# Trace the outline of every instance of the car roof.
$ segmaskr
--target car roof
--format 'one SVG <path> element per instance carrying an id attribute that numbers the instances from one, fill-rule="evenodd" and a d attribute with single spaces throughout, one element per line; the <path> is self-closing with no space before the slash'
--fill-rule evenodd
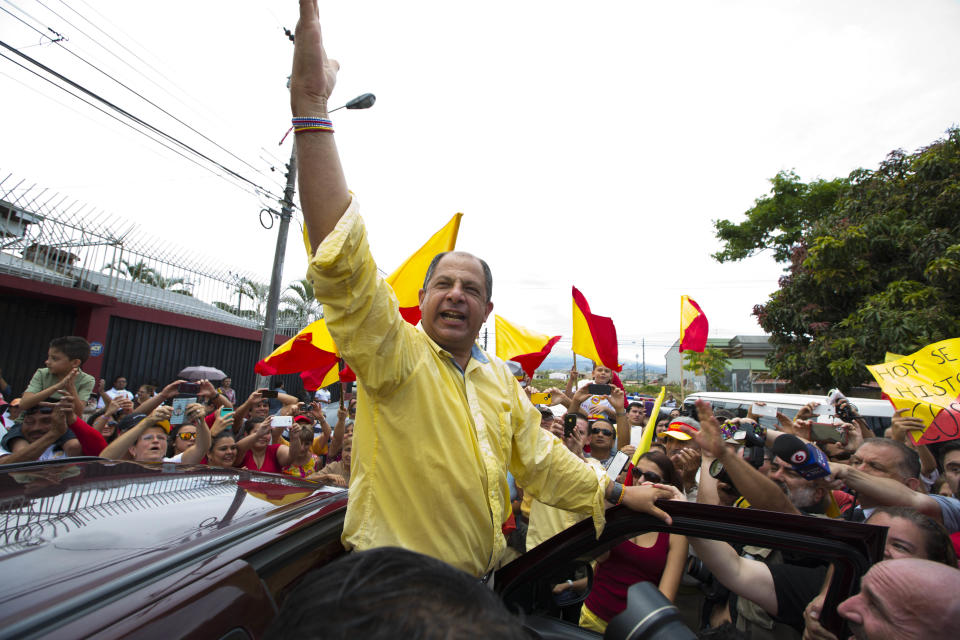
<path id="1" fill-rule="evenodd" d="M 813 401 L 821 403 L 827 403 L 827 396 L 810 394 L 723 392 L 697 392 L 689 395 L 685 398 L 684 403 L 693 403 L 697 398 L 713 402 L 727 402 L 747 405 L 757 402 L 763 402 L 770 406 L 797 411 L 808 403 Z M 880 399 L 857 397 L 848 397 L 848 400 L 856 406 L 859 413 L 864 416 L 889 417 L 894 416 L 894 408 L 888 401 Z"/>
<path id="2" fill-rule="evenodd" d="M 280 475 L 194 465 L 84 460 L 0 467 L 0 510 L 3 514 L 3 544 L 0 548 L 0 572 L 7 578 L 0 582 L 0 628 L 10 628 L 24 613 L 43 610 L 106 585 L 116 585 L 132 574 L 168 564 L 185 551 L 195 555 L 226 548 L 265 522 L 282 522 L 287 514 L 305 505 L 345 504 L 346 494 L 343 490 Z"/>

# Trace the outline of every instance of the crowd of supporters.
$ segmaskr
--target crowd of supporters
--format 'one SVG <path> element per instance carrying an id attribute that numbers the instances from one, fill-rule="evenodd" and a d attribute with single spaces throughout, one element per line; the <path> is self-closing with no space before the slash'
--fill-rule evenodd
<path id="1" fill-rule="evenodd" d="M 736 416 L 699 402 L 693 412 L 670 403 L 656 416 L 647 417 L 643 403 L 629 401 L 611 370 L 597 365 L 585 381 L 573 370 L 564 389 L 535 390 L 526 377 L 520 383 L 531 397 L 540 400 L 541 426 L 598 475 L 609 472 L 620 451 L 632 457 L 647 428 L 656 429 L 650 450 L 620 471 L 617 480 L 627 485 L 648 482 L 673 487 L 677 500 L 861 522 L 888 528 L 884 558 L 864 578 L 862 592 L 841 604 L 838 611 L 862 637 L 942 637 L 960 618 L 956 587 L 960 582 L 956 556 L 960 541 L 960 439 L 933 448 L 915 444 L 909 434 L 924 424 L 898 412 L 885 433 L 873 433 L 846 400 L 838 402 L 837 413 L 848 417 L 829 440 L 817 439 L 810 429 L 818 407 L 812 402 L 793 417 L 777 414 L 777 428 L 762 427 L 758 415 Z M 83 456 L 143 462 L 191 463 L 288 475 L 328 485 L 349 486 L 356 399 L 329 406 L 329 394 L 298 398 L 279 389 L 259 388 L 240 401 L 228 378 L 221 380 L 173 380 L 164 385 L 142 384 L 130 392 L 126 377 L 97 381 L 81 370 L 90 350 L 84 338 L 69 336 L 52 340 L 44 364 L 21 393 L 0 378 L 2 409 L 0 464 Z M 638 581 L 652 582 L 671 601 L 690 589 L 702 594 L 701 631 L 729 629 L 733 637 L 832 638 L 819 622 L 832 570 L 824 561 L 767 548 L 650 532 L 624 541 L 595 560 L 593 585 L 582 604 L 587 577 L 575 577 L 554 587 L 556 598 L 576 603 L 564 616 L 602 634 L 609 620 L 625 608 L 627 588 Z M 509 545 L 504 562 L 522 554 L 586 517 L 541 503 L 508 476 L 514 513 L 503 529 Z M 829 474 L 809 474 L 784 450 L 787 442 L 821 449 L 829 461 Z"/>

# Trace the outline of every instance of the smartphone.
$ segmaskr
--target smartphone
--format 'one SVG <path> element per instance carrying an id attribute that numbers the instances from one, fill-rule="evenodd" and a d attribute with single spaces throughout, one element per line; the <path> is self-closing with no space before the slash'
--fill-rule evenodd
<path id="1" fill-rule="evenodd" d="M 629 462 L 629 456 L 622 451 L 619 450 L 607 468 L 607 476 L 613 481 L 615 481 L 622 471 L 625 469 Z"/>
<path id="2" fill-rule="evenodd" d="M 224 407 L 219 410 L 219 416 L 222 417 L 229 415 L 234 412 L 234 409 Z"/>
<path id="3" fill-rule="evenodd" d="M 291 427 L 293 423 L 293 416 L 281 416 L 277 415 L 272 417 L 271 423 L 271 427 Z"/>
<path id="4" fill-rule="evenodd" d="M 777 409 L 775 406 L 765 405 L 759 405 L 755 403 L 751 407 L 751 413 L 757 416 L 766 417 L 776 418 Z"/>
<path id="5" fill-rule="evenodd" d="M 564 417 L 564 437 L 569 437 L 573 436 L 577 423 L 577 416 L 574 414 L 566 414 Z"/>
<path id="6" fill-rule="evenodd" d="M 173 398 L 171 401 L 171 405 L 173 410 L 169 421 L 171 425 L 182 425 L 186 420 L 186 409 L 189 404 L 196 403 L 197 397 L 179 396 Z"/>
<path id="7" fill-rule="evenodd" d="M 551 404 L 552 398 L 552 393 L 533 393 L 530 397 L 533 404 L 543 404 L 547 405 Z"/>
<path id="8" fill-rule="evenodd" d="M 199 392 L 201 387 L 200 383 L 180 383 L 178 387 L 178 392 L 185 394 L 195 394 Z"/>
<path id="9" fill-rule="evenodd" d="M 260 392 L 262 398 L 277 398 L 279 393 L 275 390 L 265 389 Z"/>
<path id="10" fill-rule="evenodd" d="M 610 395 L 612 389 L 611 385 L 607 384 L 594 384 L 592 383 L 587 385 L 588 387 L 588 392 L 593 395 Z"/>
<path id="11" fill-rule="evenodd" d="M 817 442 L 840 442 L 842 438 L 842 433 L 838 430 L 837 425 L 825 423 L 813 423 L 811 426 L 811 435 L 813 440 Z"/>
<path id="12" fill-rule="evenodd" d="M 832 405 L 823 403 L 818 403 L 813 411 L 814 415 L 830 415 L 832 412 Z"/>

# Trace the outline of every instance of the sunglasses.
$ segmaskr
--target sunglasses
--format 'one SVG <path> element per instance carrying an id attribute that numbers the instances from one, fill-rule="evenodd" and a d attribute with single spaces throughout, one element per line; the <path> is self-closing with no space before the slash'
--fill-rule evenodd
<path id="1" fill-rule="evenodd" d="M 180 440 L 187 441 L 194 441 L 198 435 L 194 432 L 181 432 L 176 435 Z"/>
<path id="2" fill-rule="evenodd" d="M 645 481 L 656 483 L 663 483 L 663 478 L 655 472 L 647 471 L 641 471 L 635 466 L 632 471 L 633 477 L 638 479 L 642 477 Z"/>
<path id="3" fill-rule="evenodd" d="M 594 427 L 589 430 L 591 434 L 602 434 L 608 437 L 611 437 L 615 434 L 612 430 Z"/>

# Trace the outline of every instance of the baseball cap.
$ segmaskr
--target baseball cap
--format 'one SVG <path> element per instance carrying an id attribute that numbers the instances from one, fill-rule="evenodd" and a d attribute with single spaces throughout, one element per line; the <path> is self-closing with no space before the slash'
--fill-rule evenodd
<path id="1" fill-rule="evenodd" d="M 307 424 L 312 424 L 313 420 L 308 417 L 304 415 L 300 415 L 295 417 L 294 422 L 298 423 Z"/>
<path id="2" fill-rule="evenodd" d="M 691 436 L 679 428 L 682 425 L 688 426 L 698 433 L 700 430 L 700 425 L 698 421 L 692 418 L 684 416 L 672 418 L 668 426 L 668 430 L 660 434 L 660 438 L 670 436 L 679 440 L 690 440 Z"/>

